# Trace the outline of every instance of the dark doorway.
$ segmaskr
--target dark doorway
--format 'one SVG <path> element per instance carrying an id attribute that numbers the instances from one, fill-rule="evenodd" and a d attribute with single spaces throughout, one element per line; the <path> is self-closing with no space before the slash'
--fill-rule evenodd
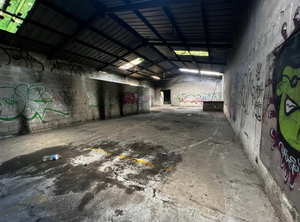
<path id="1" fill-rule="evenodd" d="M 165 104 L 171 104 L 171 91 L 169 90 L 162 90 L 163 94 L 163 99 L 164 97 L 163 102 Z"/>

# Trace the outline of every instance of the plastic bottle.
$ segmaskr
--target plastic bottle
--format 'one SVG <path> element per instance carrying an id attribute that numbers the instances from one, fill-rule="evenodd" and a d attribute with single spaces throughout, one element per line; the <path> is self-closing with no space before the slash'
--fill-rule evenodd
<path id="1" fill-rule="evenodd" d="M 57 154 L 52 154 L 54 155 L 44 156 L 43 159 L 44 163 L 46 161 L 53 160 L 57 160 L 61 158 L 61 155 Z"/>

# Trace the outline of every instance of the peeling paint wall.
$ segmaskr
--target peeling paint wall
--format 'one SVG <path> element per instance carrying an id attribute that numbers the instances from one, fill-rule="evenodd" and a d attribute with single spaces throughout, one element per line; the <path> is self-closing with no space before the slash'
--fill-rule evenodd
<path id="1" fill-rule="evenodd" d="M 300 209 L 300 180 L 298 175 L 300 166 L 298 143 L 300 119 L 298 105 L 300 101 L 300 87 L 298 83 L 300 63 L 299 55 L 300 45 L 300 34 L 296 34 L 299 28 L 300 15 L 298 6 L 300 2 L 291 0 L 281 1 L 264 0 L 266 1 L 252 0 L 246 7 L 241 19 L 239 34 L 232 50 L 224 80 L 224 111 L 234 130 L 238 136 L 250 161 L 257 171 L 273 204 L 283 221 L 300 221 L 299 213 Z"/>
<path id="2" fill-rule="evenodd" d="M 222 90 L 222 79 L 204 77 L 192 75 L 182 75 L 169 80 L 156 83 L 155 88 L 155 96 L 156 100 L 155 101 L 155 105 L 161 105 L 160 96 L 161 98 L 161 90 L 171 90 L 171 105 L 176 106 L 194 106 L 203 107 L 203 101 L 223 101 Z"/>

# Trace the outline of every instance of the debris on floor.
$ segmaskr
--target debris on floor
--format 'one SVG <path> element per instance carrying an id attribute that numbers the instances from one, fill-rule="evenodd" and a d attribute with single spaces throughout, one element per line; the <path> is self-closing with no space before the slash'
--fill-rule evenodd
<path id="1" fill-rule="evenodd" d="M 50 159 L 50 161 L 57 160 L 61 158 L 61 155 L 57 154 L 51 154 L 53 155 L 44 156 L 43 158 L 43 162 L 49 161 Z"/>

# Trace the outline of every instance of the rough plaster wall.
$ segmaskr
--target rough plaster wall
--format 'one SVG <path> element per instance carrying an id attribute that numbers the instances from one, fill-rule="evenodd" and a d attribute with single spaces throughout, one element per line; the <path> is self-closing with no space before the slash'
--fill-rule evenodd
<path id="1" fill-rule="evenodd" d="M 84 122 L 85 121 L 116 117 L 116 116 L 134 114 L 140 112 L 149 111 L 150 101 L 149 88 L 113 83 L 91 79 L 85 76 L 62 75 L 59 73 L 43 72 L 30 69 L 11 66 L 4 66 L 0 68 L 0 138 L 6 137 L 18 134 L 40 131 Z"/>
<path id="2" fill-rule="evenodd" d="M 275 48 L 282 44 L 284 40 L 281 34 L 282 25 L 287 21 L 287 34 L 289 35 L 293 32 L 294 28 L 293 18 L 300 1 L 287 0 L 283 1 L 263 0 L 251 0 L 245 9 L 241 21 L 239 34 L 234 45 L 225 75 L 224 84 L 224 100 L 225 104 L 224 111 L 234 130 L 238 135 L 251 162 L 255 167 L 265 185 L 265 189 L 283 221 L 300 221 L 300 219 L 296 209 L 300 210 L 299 193 L 299 189 L 289 190 L 288 188 L 289 184 L 279 186 L 278 181 L 283 180 L 284 176 L 283 170 L 277 172 L 278 174 L 269 173 L 273 170 L 269 168 L 280 168 L 280 160 L 269 160 L 275 162 L 273 166 L 261 161 L 260 154 L 261 150 L 267 149 L 271 149 L 272 146 L 265 147 L 265 143 L 261 143 L 261 139 L 265 139 L 271 142 L 270 133 L 261 133 L 267 121 L 265 109 L 268 98 L 263 98 L 268 96 L 268 89 L 266 85 L 271 66 L 269 59 Z"/>
<path id="3" fill-rule="evenodd" d="M 222 80 L 220 79 L 203 77 L 190 75 L 182 75 L 168 81 L 163 81 L 156 83 L 155 89 L 155 105 L 161 105 L 160 96 L 160 90 L 171 90 L 171 105 L 176 106 L 203 106 L 203 101 L 210 101 L 213 97 L 213 101 L 221 101 L 223 96 L 222 95 Z"/>

